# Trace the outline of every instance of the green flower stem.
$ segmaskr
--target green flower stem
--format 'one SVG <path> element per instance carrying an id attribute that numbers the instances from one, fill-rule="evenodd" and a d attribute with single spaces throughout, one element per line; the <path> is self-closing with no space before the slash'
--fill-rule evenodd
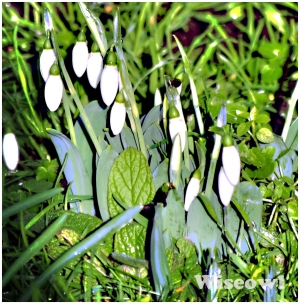
<path id="1" fill-rule="evenodd" d="M 136 132 L 138 140 L 137 143 L 139 143 L 139 147 L 141 151 L 147 159 L 146 147 L 145 143 L 141 125 L 138 108 L 136 103 L 132 86 L 129 79 L 128 71 L 125 60 L 122 48 L 121 41 L 121 31 L 120 14 L 119 9 L 115 12 L 114 21 L 114 40 L 115 46 L 118 56 L 119 67 L 119 71 L 124 90 L 129 101 L 131 106 L 131 109 L 126 106 L 126 110 L 129 116 L 132 130 L 135 135 Z M 133 120 L 132 120 L 130 112 L 132 111 Z"/>
<path id="2" fill-rule="evenodd" d="M 71 140 L 76 147 L 77 145 L 77 143 L 75 134 L 74 127 L 70 111 L 69 103 L 68 99 L 69 99 L 68 95 L 66 93 L 65 89 L 63 89 L 63 104 L 66 116 L 66 118 L 70 135 Z"/>
<path id="3" fill-rule="evenodd" d="M 97 25 L 94 19 L 95 18 L 88 10 L 85 4 L 81 2 L 78 3 L 78 4 L 83 15 L 91 32 L 97 43 L 99 47 L 101 53 L 103 57 L 106 55 L 107 49 L 107 42 L 102 40 L 106 40 L 105 35 L 104 37 L 105 34 L 102 35 L 102 38 L 97 27 Z M 104 33 L 104 28 L 102 24 L 99 24 L 103 30 Z"/>
<path id="4" fill-rule="evenodd" d="M 31 124 L 32 124 L 39 134 L 45 137 L 45 131 L 43 125 L 38 116 L 33 106 L 32 100 L 31 99 L 29 95 L 26 78 L 21 66 L 20 59 L 22 57 L 19 51 L 18 50 L 18 40 L 17 36 L 18 30 L 18 26 L 16 26 L 14 30 L 14 48 L 17 60 L 18 70 L 19 75 L 21 84 L 32 116 L 33 120 L 30 120 Z"/>
<path id="5" fill-rule="evenodd" d="M 212 189 L 215 173 L 216 165 L 220 152 L 221 148 L 221 139 L 222 139 L 220 135 L 216 134 L 215 137 L 215 142 L 212 154 L 211 159 L 207 180 L 205 191 L 206 196 L 210 199 L 211 199 Z"/>
<path id="6" fill-rule="evenodd" d="M 56 112 L 51 112 L 50 110 L 49 115 L 51 120 L 53 124 L 55 129 L 60 132 L 62 132 L 61 125 L 57 115 Z"/>
<path id="7" fill-rule="evenodd" d="M 188 74 L 189 78 L 192 95 L 193 104 L 195 113 L 200 133 L 202 136 L 204 133 L 204 126 L 200 109 L 198 97 L 195 84 L 193 79 L 192 77 L 192 73 L 190 68 L 188 59 L 182 45 L 176 36 L 174 35 L 177 44 L 181 54 L 186 72 Z"/>
<path id="8" fill-rule="evenodd" d="M 24 216 L 23 211 L 20 211 L 20 226 L 21 234 L 23 241 L 24 244 L 27 249 L 29 245 L 28 243 L 28 240 L 26 234 L 24 220 Z"/>
<path id="9" fill-rule="evenodd" d="M 290 127 L 293 116 L 294 111 L 300 92 L 299 82 L 297 80 L 297 83 L 291 98 L 289 102 L 288 101 L 289 106 L 287 115 L 283 129 L 282 134 L 283 135 L 281 135 L 284 142 L 286 141 L 287 136 L 289 128 Z"/>
<path id="10" fill-rule="evenodd" d="M 82 105 L 75 89 L 69 75 L 67 71 L 63 60 L 59 52 L 59 48 L 57 46 L 55 34 L 53 30 L 51 32 L 51 38 L 57 58 L 59 59 L 60 67 L 62 71 L 67 84 L 69 90 L 72 96 L 79 111 L 87 131 L 92 141 L 99 156 L 101 155 L 102 151 L 102 150 L 99 143 L 95 133 L 89 120 Z"/>
<path id="11" fill-rule="evenodd" d="M 20 269 L 31 259 L 45 246 L 46 246 L 55 235 L 63 226 L 67 218 L 68 214 L 64 214 L 58 218 L 51 226 L 47 228 L 47 230 L 43 232 L 41 236 L 38 238 L 28 247 L 26 251 L 22 253 L 19 257 L 7 270 L 4 275 L 2 279 L 2 288 L 4 288 L 7 284 L 13 275 Z M 22 223 L 21 228 L 22 230 Z"/>

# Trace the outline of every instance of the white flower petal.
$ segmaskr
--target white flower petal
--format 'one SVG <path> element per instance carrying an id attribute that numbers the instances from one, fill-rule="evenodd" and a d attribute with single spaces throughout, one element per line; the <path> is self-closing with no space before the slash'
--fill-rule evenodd
<path id="1" fill-rule="evenodd" d="M 232 195 L 234 191 L 234 186 L 230 183 L 225 174 L 223 167 L 221 167 L 218 178 L 218 187 L 220 199 L 224 206 L 228 206 L 230 202 Z"/>
<path id="2" fill-rule="evenodd" d="M 51 112 L 52 110 L 52 112 L 57 110 L 61 102 L 63 93 L 63 83 L 60 75 L 50 75 L 50 76 L 47 81 L 45 87 L 45 100 L 48 107 Z"/>
<path id="3" fill-rule="evenodd" d="M 86 42 L 79 42 L 77 41 L 73 49 L 72 54 L 72 62 L 74 71 L 78 78 L 79 77 L 80 78 L 84 73 L 87 67 L 88 59 L 89 56 L 87 44 Z"/>
<path id="4" fill-rule="evenodd" d="M 118 135 L 121 132 L 125 122 L 126 115 L 126 111 L 125 104 L 123 103 L 114 102 L 114 103 L 111 110 L 110 119 L 110 123 L 111 129 L 114 135 Z"/>
<path id="5" fill-rule="evenodd" d="M 222 164 L 224 168 L 224 171 L 229 181 L 233 186 L 237 185 L 239 181 L 240 175 L 241 166 L 239 153 L 236 147 L 234 146 L 230 146 L 228 147 L 223 147 L 222 158 Z"/>
<path id="6" fill-rule="evenodd" d="M 181 135 L 177 134 L 174 139 L 172 148 L 170 161 L 169 170 L 169 174 L 170 180 L 173 184 L 175 180 L 177 175 L 180 168 L 181 160 L 181 145 L 180 136 Z"/>
<path id="7" fill-rule="evenodd" d="M 103 69 L 103 59 L 100 53 L 101 52 L 92 53 L 94 52 L 92 52 L 89 57 L 87 65 L 87 74 L 90 85 L 94 88 L 96 88 L 100 81 L 100 77 Z"/>
<path id="8" fill-rule="evenodd" d="M 103 101 L 108 106 L 110 106 L 113 102 L 115 98 L 118 91 L 119 78 L 119 74 L 118 70 L 116 66 L 105 65 L 102 74 L 101 73 L 100 89 Z"/>
<path id="9" fill-rule="evenodd" d="M 175 118 L 173 118 L 169 119 L 169 131 L 172 142 L 173 142 L 175 137 L 178 133 L 180 134 L 181 142 L 181 147 L 182 151 L 184 150 L 186 141 L 186 134 L 185 122 L 179 117 Z"/>
<path id="10" fill-rule="evenodd" d="M 193 201 L 197 196 L 199 192 L 200 188 L 200 180 L 196 178 L 192 177 L 189 183 L 186 191 L 184 207 L 186 211 L 188 211 Z"/>
<path id="11" fill-rule="evenodd" d="M 18 164 L 19 158 L 19 150 L 17 141 L 15 136 L 13 133 L 9 133 L 4 135 L 3 142 L 3 157 L 7 167 L 10 170 L 15 170 Z"/>
<path id="12" fill-rule="evenodd" d="M 55 53 L 53 49 L 44 49 L 42 52 L 40 59 L 40 71 L 43 78 L 45 82 L 46 82 L 49 77 L 50 73 L 50 69 L 54 62 L 56 58 Z"/>

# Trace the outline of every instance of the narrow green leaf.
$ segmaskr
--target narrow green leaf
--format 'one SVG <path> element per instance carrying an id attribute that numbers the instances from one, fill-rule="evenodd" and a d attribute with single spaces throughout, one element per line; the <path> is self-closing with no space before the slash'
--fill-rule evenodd
<path id="1" fill-rule="evenodd" d="M 63 134 L 55 130 L 47 129 L 47 131 L 55 147 L 61 163 L 64 161 L 66 154 L 68 154 L 68 158 L 64 169 L 64 173 L 68 183 L 72 182 L 71 187 L 72 193 L 75 195 L 92 195 L 93 191 L 92 189 L 91 180 L 88 175 L 80 154 L 77 149 L 71 141 Z M 87 214 L 94 215 L 95 213 L 94 205 L 93 200 L 88 200 L 75 203 L 71 203 L 71 207 L 72 209 L 76 204 L 77 208 L 77 212 L 82 212 Z"/>
<path id="2" fill-rule="evenodd" d="M 13 215 L 18 213 L 23 210 L 25 210 L 34 206 L 46 200 L 51 198 L 56 195 L 60 193 L 65 189 L 61 188 L 53 188 L 55 189 L 48 190 L 42 193 L 37 194 L 33 195 L 30 197 L 19 202 L 20 203 L 15 203 L 14 205 L 3 210 L 2 215 L 2 220 L 4 220 Z"/>
<path id="3" fill-rule="evenodd" d="M 163 215 L 164 211 L 163 204 L 158 204 L 155 208 L 155 216 L 152 231 L 151 233 L 150 254 L 151 269 L 156 292 L 158 293 L 157 297 L 157 301 L 165 301 L 169 292 L 172 290 L 173 286 L 172 278 L 169 267 L 167 259 L 166 253 L 163 236 Z"/>
<path id="4" fill-rule="evenodd" d="M 157 190 L 166 182 L 168 182 L 168 175 L 169 163 L 169 159 L 165 159 L 162 163 L 160 163 L 158 167 L 153 171 L 152 175 L 154 183 L 156 190 Z"/>
<path id="5" fill-rule="evenodd" d="M 28 247 L 26 251 L 22 253 L 19 257 L 8 269 L 4 274 L 2 280 L 2 288 L 4 288 L 14 274 L 21 268 L 33 257 L 45 246 L 47 245 L 52 238 L 63 226 L 67 218 L 68 214 L 64 214 L 61 216 L 42 233 L 40 237 L 39 237 Z"/>
<path id="6" fill-rule="evenodd" d="M 136 206 L 132 208 L 115 217 L 82 241 L 72 247 L 45 270 L 42 275 L 38 277 L 20 298 L 19 301 L 23 302 L 28 300 L 36 288 L 40 288 L 44 284 L 55 274 L 66 266 L 75 259 L 80 257 L 90 250 L 96 245 L 103 239 L 119 230 L 122 227 L 131 221 L 135 215 L 141 211 L 142 206 Z"/>
<path id="7" fill-rule="evenodd" d="M 107 221 L 110 218 L 108 208 L 108 196 L 107 198 L 108 190 L 108 184 L 110 171 L 113 164 L 118 155 L 118 153 L 114 151 L 110 145 L 102 152 L 99 160 L 97 165 L 96 178 L 96 183 L 97 199 L 100 213 L 103 221 Z"/>
<path id="8" fill-rule="evenodd" d="M 153 123 L 159 123 L 161 116 L 161 105 L 160 105 L 153 107 L 145 116 L 142 120 L 142 129 L 144 133 Z"/>
<path id="9" fill-rule="evenodd" d="M 87 171 L 89 177 L 92 179 L 94 164 L 93 157 L 96 153 L 94 146 L 89 139 L 84 123 L 81 116 L 79 116 L 74 126 L 74 130 L 76 138 L 76 141 L 78 144 L 77 148 L 81 156 Z M 104 134 L 103 130 L 106 126 L 108 108 L 104 110 L 100 106 L 97 100 L 90 102 L 84 109 L 85 112 L 88 118 L 97 138 L 104 138 Z"/>

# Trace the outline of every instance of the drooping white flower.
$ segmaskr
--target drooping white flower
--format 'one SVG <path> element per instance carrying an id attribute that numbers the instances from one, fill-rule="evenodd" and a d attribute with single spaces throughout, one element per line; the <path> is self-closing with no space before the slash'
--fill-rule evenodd
<path id="1" fill-rule="evenodd" d="M 12 133 L 8 133 L 4 135 L 3 142 L 3 157 L 6 165 L 9 170 L 15 170 L 18 164 L 19 158 L 19 149 L 17 141 L 15 135 Z"/>
<path id="2" fill-rule="evenodd" d="M 176 185 L 176 184 L 179 180 L 180 171 L 181 163 L 181 153 L 182 155 L 181 148 L 181 143 L 180 136 L 181 135 L 177 134 L 174 139 L 171 154 L 169 168 L 169 174 L 170 182 L 173 183 L 175 187 L 179 185 Z"/>
<path id="3" fill-rule="evenodd" d="M 233 139 L 230 135 L 226 134 L 223 139 L 222 163 L 224 170 L 225 173 L 229 182 L 234 186 L 238 184 L 240 176 L 241 165 L 239 153 L 237 149 L 234 145 Z"/>
<path id="4" fill-rule="evenodd" d="M 43 78 L 45 82 L 46 82 L 49 77 L 50 73 L 50 69 L 56 59 L 55 53 L 51 45 L 50 39 L 48 38 L 47 38 L 44 43 L 43 50 L 40 59 L 40 71 Z"/>
<path id="5" fill-rule="evenodd" d="M 192 203 L 197 196 L 200 190 L 200 169 L 197 169 L 194 173 L 189 183 L 187 188 L 185 197 L 184 206 L 185 210 L 188 211 Z"/>
<path id="6" fill-rule="evenodd" d="M 119 92 L 113 105 L 111 110 L 110 119 L 110 123 L 111 129 L 114 135 L 118 135 L 122 130 L 125 122 L 126 115 L 125 100 L 122 92 L 123 91 Z"/>
<path id="7" fill-rule="evenodd" d="M 82 30 L 78 36 L 77 41 L 73 49 L 72 54 L 72 63 L 75 74 L 80 78 L 84 73 L 87 67 L 89 55 L 85 33 Z"/>
<path id="8" fill-rule="evenodd" d="M 227 178 L 227 177 L 223 168 L 224 167 L 221 167 L 218 178 L 218 187 L 220 199 L 224 206 L 228 206 L 230 202 L 232 195 L 234 191 L 234 185 L 231 184 Z"/>
<path id="9" fill-rule="evenodd" d="M 96 88 L 100 81 L 101 74 L 103 69 L 103 59 L 100 53 L 98 45 L 96 42 L 94 42 L 91 49 L 91 52 L 88 59 L 87 68 L 87 74 L 90 85 L 94 88 Z"/>
<path id="10" fill-rule="evenodd" d="M 184 150 L 186 141 L 186 127 L 185 123 L 181 118 L 179 112 L 175 106 L 171 106 L 169 110 L 169 131 L 172 142 L 174 142 L 174 140 L 175 136 L 179 133 L 181 141 L 181 147 L 182 151 Z"/>
<path id="11" fill-rule="evenodd" d="M 110 106 L 114 100 L 118 91 L 119 81 L 119 74 L 117 66 L 117 57 L 115 53 L 114 52 L 110 52 L 107 56 L 105 65 L 103 71 L 101 75 L 100 85 L 100 89 L 103 101 L 108 106 Z"/>
<path id="12" fill-rule="evenodd" d="M 53 112 L 57 110 L 61 102 L 63 93 L 63 83 L 60 75 L 60 71 L 58 66 L 55 62 L 51 67 L 50 71 L 50 75 L 46 83 L 45 88 L 45 92 L 44 94 L 46 103 L 49 110 Z"/>

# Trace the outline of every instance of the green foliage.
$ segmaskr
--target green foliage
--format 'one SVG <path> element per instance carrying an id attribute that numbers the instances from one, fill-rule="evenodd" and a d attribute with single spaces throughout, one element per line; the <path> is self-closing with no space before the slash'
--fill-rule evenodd
<path id="1" fill-rule="evenodd" d="M 156 3 L 152 2 L 106 3 L 4 3 L 2 7 L 2 33 L 3 57 L 2 64 L 3 134 L 9 128 L 16 136 L 20 151 L 20 160 L 16 171 L 8 171 L 3 164 L 2 175 L 3 226 L 2 233 L 4 287 L 2 295 L 4 301 L 27 300 L 42 301 L 216 301 L 297 301 L 298 286 L 298 119 L 295 107 L 299 93 L 298 76 L 298 32 L 297 5 L 293 3 L 214 3 L 192 2 Z M 86 75 L 76 79 L 71 64 L 72 50 L 79 32 L 84 28 L 89 47 L 96 42 L 104 59 L 109 48 L 116 53 L 126 108 L 126 121 L 121 133 L 113 137 L 110 128 L 110 109 L 104 106 L 99 89 L 90 88 Z M 56 53 L 64 84 L 62 104 L 56 112 L 47 111 L 43 98 L 45 84 L 40 75 L 38 59 L 47 36 Z M 230 205 L 223 208 L 218 195 L 218 175 L 221 165 L 221 137 L 226 133 L 231 133 L 241 157 L 241 178 L 234 190 Z M 195 275 L 212 275 L 220 269 L 222 283 L 226 279 L 251 279 L 255 281 L 282 275 L 284 279 L 283 289 L 271 288 L 237 289 L 202 289 Z M 187 139 L 178 170 L 169 176 L 170 163 L 173 146 L 168 129 L 168 110 L 172 102 L 182 110 L 182 118 L 188 125 Z M 186 190 L 193 173 L 198 167 L 201 174 L 200 192 L 186 214 L 184 207 Z M 227 113 L 224 127 L 216 123 L 221 109 Z M 181 94 L 171 83 L 173 78 L 180 78 L 182 83 Z M 54 29 L 46 33 L 45 28 L 51 20 Z"/>

